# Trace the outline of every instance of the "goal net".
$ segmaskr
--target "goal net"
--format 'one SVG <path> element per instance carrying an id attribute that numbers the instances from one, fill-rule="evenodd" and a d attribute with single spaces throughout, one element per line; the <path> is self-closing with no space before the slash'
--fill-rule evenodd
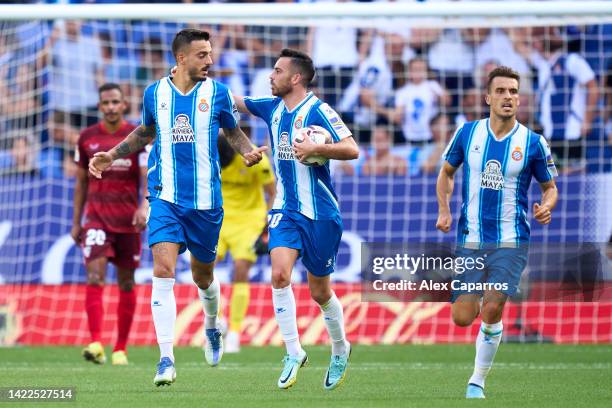
<path id="1" fill-rule="evenodd" d="M 560 197 L 551 225 L 544 227 L 532 221 L 532 244 L 545 250 L 547 244 L 593 242 L 599 251 L 598 283 L 612 280 L 610 269 L 612 131 L 612 9 L 603 2 L 428 2 L 326 2 L 284 4 L 118 5 L 0 5 L 0 344 L 84 343 L 88 340 L 84 308 L 85 274 L 81 252 L 70 237 L 75 168 L 73 154 L 80 131 L 99 120 L 97 88 L 105 82 L 119 83 L 127 102 L 126 120 L 139 124 L 143 88 L 167 74 L 174 64 L 170 45 L 177 30 L 194 26 L 211 32 L 214 64 L 211 76 L 229 86 L 235 95 L 269 95 L 269 76 L 278 53 L 285 47 L 301 49 L 312 55 L 317 71 L 313 93 L 336 109 L 353 132 L 361 151 L 359 160 L 332 164 L 333 177 L 344 219 L 344 233 L 334 280 L 346 309 L 349 340 L 365 343 L 472 341 L 473 330 L 454 328 L 447 303 L 366 302 L 360 297 L 361 242 L 454 242 L 454 232 L 446 235 L 436 230 L 437 207 L 435 185 L 443 150 L 458 125 L 485 117 L 489 111 L 484 99 L 487 74 L 498 65 L 508 65 L 521 74 L 519 121 L 549 139 L 560 175 L 557 179 Z M 504 318 L 511 338 L 519 341 L 612 342 L 612 298 L 609 294 L 596 301 L 541 301 L 528 295 L 508 305 Z M 245 325 L 245 341 L 258 345 L 280 342 L 271 307 L 269 257 L 263 256 L 250 272 L 251 300 Z M 186 256 L 180 257 L 177 271 L 178 335 L 179 344 L 202 343 L 201 313 Z M 148 305 L 153 261 L 148 247 L 143 245 L 142 263 L 136 273 L 138 305 L 131 342 L 153 345 L 155 338 Z M 309 297 L 304 266 L 298 265 L 294 272 L 300 329 L 307 343 L 326 341 L 324 326 L 315 303 Z M 116 325 L 116 271 L 110 266 L 105 293 L 105 340 L 112 339 Z M 256 144 L 268 144 L 267 128 L 261 121 L 244 116 L 240 122 Z M 231 260 L 217 266 L 226 307 L 231 291 Z M 541 199 L 537 184 L 530 191 L 530 203 Z M 453 200 L 453 211 L 457 213 L 459 180 Z"/>

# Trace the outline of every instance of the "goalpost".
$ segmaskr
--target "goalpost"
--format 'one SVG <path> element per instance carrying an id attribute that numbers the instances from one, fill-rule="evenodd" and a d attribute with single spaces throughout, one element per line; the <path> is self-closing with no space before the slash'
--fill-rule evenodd
<path id="1" fill-rule="evenodd" d="M 361 242 L 453 242 L 454 234 L 444 235 L 436 230 L 435 178 L 441 151 L 457 125 L 487 113 L 482 101 L 483 79 L 494 64 L 508 64 L 522 74 L 520 119 L 531 128 L 541 128 L 541 86 L 537 70 L 547 52 L 562 42 L 561 53 L 579 53 L 591 69 L 598 93 L 590 128 L 581 139 L 583 156 L 563 161 L 568 148 L 558 150 L 565 170 L 558 180 L 560 201 L 549 227 L 532 224 L 533 243 L 584 242 L 607 243 L 612 231 L 611 185 L 612 149 L 612 9 L 607 1 L 508 1 L 442 2 L 415 2 L 255 4 L 176 4 L 0 5 L 0 344 L 84 343 L 86 339 L 83 286 L 85 275 L 80 251 L 70 239 L 74 167 L 71 159 L 78 133 L 96 119 L 96 88 L 102 81 L 119 83 L 128 101 L 127 119 L 138 123 L 143 87 L 168 73 L 173 64 L 170 45 L 175 32 L 190 25 L 208 29 L 212 35 L 215 78 L 227 84 L 238 95 L 269 94 L 268 76 L 276 55 L 285 46 L 309 51 L 319 72 L 314 92 L 337 109 L 356 134 L 362 157 L 354 163 L 333 166 L 333 175 L 343 214 L 345 231 L 334 279 L 346 308 L 349 340 L 365 343 L 472 341 L 472 332 L 452 326 L 447 303 L 362 303 L 359 285 Z M 517 341 L 612 342 L 612 296 L 602 302 L 526 302 L 509 304 L 505 320 L 516 327 L 509 332 Z M 427 65 L 429 79 L 448 95 L 429 106 L 423 100 L 409 108 L 416 124 L 428 115 L 417 139 L 413 127 L 374 116 L 363 101 L 373 97 L 378 105 L 392 109 L 395 93 L 411 80 L 410 63 L 420 59 Z M 280 342 L 271 314 L 269 258 L 263 256 L 251 272 L 252 299 L 245 325 L 245 338 L 256 346 Z M 137 272 L 139 304 L 131 340 L 141 345 L 155 342 L 148 305 L 153 258 L 145 244 L 141 267 Z M 178 288 L 180 345 L 201 343 L 199 310 L 192 286 Z M 300 330 L 306 332 L 306 342 L 325 341 L 316 306 L 305 289 L 297 285 Z M 112 336 L 117 299 L 114 268 L 109 269 L 105 294 L 105 336 Z M 388 161 L 372 167 L 366 162 L 391 143 L 390 152 L 404 165 L 385 171 Z M 266 130 L 260 121 L 244 117 L 242 122 L 258 145 L 267 141 Z M 177 282 L 190 283 L 188 256 L 183 256 L 177 268 Z M 224 261 L 215 271 L 223 283 L 231 281 L 230 263 Z M 602 254 L 602 279 L 612 280 L 604 250 Z M 299 265 L 293 276 L 296 284 L 305 282 L 305 270 Z M 539 189 L 531 188 L 530 203 L 539 198 Z M 569 80 L 560 86 L 568 93 L 574 89 Z M 229 299 L 230 287 L 223 284 L 224 299 Z M 453 204 L 456 211 L 458 183 Z"/>

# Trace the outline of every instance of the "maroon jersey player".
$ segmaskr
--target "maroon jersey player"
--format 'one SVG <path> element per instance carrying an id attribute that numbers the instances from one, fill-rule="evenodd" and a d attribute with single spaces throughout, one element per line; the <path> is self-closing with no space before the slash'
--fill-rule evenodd
<path id="1" fill-rule="evenodd" d="M 117 279 L 119 287 L 119 304 L 117 309 L 118 333 L 112 356 L 112 364 L 127 364 L 126 344 L 136 305 L 134 287 L 134 273 L 139 264 L 141 249 L 140 231 L 145 227 L 148 204 L 146 198 L 146 153 L 142 151 L 114 162 L 102 180 L 88 174 L 88 163 L 96 152 L 109 150 L 134 130 L 135 126 L 125 121 L 123 116 L 126 106 L 121 90 L 118 85 L 108 83 L 99 88 L 99 109 L 103 116 L 102 121 L 82 131 L 75 152 L 75 159 L 78 165 L 74 196 L 74 210 L 71 236 L 82 247 L 87 273 L 87 283 L 85 304 L 91 338 L 91 342 L 83 351 L 84 359 L 100 364 L 106 361 L 101 338 L 101 331 L 103 316 L 102 296 L 108 262 L 114 263 L 117 268 Z"/>

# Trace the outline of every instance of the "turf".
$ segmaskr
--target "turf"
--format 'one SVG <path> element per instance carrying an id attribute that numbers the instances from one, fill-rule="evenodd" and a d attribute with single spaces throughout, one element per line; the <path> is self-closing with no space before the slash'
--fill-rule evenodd
<path id="1" fill-rule="evenodd" d="M 169 387 L 155 388 L 152 383 L 158 354 L 155 348 L 130 348 L 129 353 L 130 365 L 125 367 L 96 366 L 81 359 L 79 347 L 30 347 L 0 348 L 0 386 L 76 387 L 76 403 L 44 403 L 45 407 L 57 406 L 116 407 L 306 407 L 417 406 L 438 407 L 487 406 L 504 407 L 610 407 L 612 403 L 612 346 L 578 346 L 502 344 L 486 387 L 487 401 L 467 401 L 463 399 L 467 379 L 471 373 L 474 349 L 472 345 L 394 346 L 355 346 L 345 383 L 335 391 L 324 391 L 322 384 L 329 356 L 328 347 L 306 347 L 311 363 L 300 371 L 297 384 L 289 390 L 277 390 L 276 382 L 281 370 L 282 349 L 278 348 L 243 348 L 241 354 L 225 355 L 219 368 L 211 368 L 206 365 L 201 350 L 193 348 L 178 348 L 175 352 L 177 363 L 177 382 Z"/>

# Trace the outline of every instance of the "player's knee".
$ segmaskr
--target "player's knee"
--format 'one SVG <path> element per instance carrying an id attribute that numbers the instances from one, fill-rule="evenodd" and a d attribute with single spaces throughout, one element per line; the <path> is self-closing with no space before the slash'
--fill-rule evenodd
<path id="1" fill-rule="evenodd" d="M 329 301 L 332 296 L 331 289 L 328 288 L 324 289 L 314 289 L 313 291 L 312 287 L 310 291 L 312 299 L 318 304 L 323 305 Z"/>
<path id="2" fill-rule="evenodd" d="M 153 275 L 158 278 L 174 278 L 175 271 L 175 267 L 171 265 L 167 264 L 159 263 L 154 265 Z"/>
<path id="3" fill-rule="evenodd" d="M 99 286 L 103 286 L 104 284 L 104 279 L 102 274 L 97 271 L 89 271 L 87 274 L 87 284 L 90 285 Z"/>
<path id="4" fill-rule="evenodd" d="M 124 292 L 128 292 L 133 290 L 134 284 L 134 280 L 130 279 L 130 280 L 119 281 L 118 284 L 120 290 Z"/>
<path id="5" fill-rule="evenodd" d="M 493 302 L 489 302 L 483 304 L 481 313 L 483 321 L 489 323 L 493 323 L 497 322 L 501 319 L 504 307 L 504 303 Z"/>
<path id="6" fill-rule="evenodd" d="M 284 268 L 278 268 L 273 267 L 271 277 L 272 284 L 274 288 L 282 288 L 288 286 L 290 283 L 291 271 Z"/>
<path id="7" fill-rule="evenodd" d="M 464 308 L 452 308 L 452 317 L 453 321 L 457 326 L 464 327 L 470 326 L 478 315 L 471 310 L 468 310 Z"/>
<path id="8" fill-rule="evenodd" d="M 215 277 L 211 274 L 199 274 L 193 273 L 193 278 L 194 282 L 199 289 L 205 290 L 209 287 Z"/>

